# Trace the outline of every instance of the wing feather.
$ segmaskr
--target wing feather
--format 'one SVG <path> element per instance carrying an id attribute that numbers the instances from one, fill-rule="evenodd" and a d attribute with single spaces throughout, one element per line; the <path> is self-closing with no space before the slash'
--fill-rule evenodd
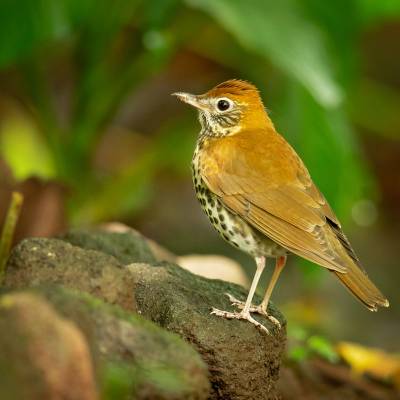
<path id="1" fill-rule="evenodd" d="M 279 143 L 279 152 L 287 153 L 285 163 L 279 157 L 277 162 L 263 154 L 262 150 L 273 151 L 271 144 L 265 141 L 267 135 L 258 135 L 257 139 L 262 143 L 254 149 L 248 148 L 246 141 L 241 140 L 240 135 L 219 139 L 218 146 L 211 142 L 202 149 L 200 162 L 203 180 L 210 190 L 218 196 L 231 211 L 239 215 L 255 228 L 279 244 L 292 252 L 332 270 L 343 273 L 347 271 L 338 251 L 339 241 L 327 222 L 327 216 L 340 230 L 340 224 L 325 199 L 313 183 L 304 165 L 285 141 Z M 285 159 L 285 154 L 280 155 Z"/>

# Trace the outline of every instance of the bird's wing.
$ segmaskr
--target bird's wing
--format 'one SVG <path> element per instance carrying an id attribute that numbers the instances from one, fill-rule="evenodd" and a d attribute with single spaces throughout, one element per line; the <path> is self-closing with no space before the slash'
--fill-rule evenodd
<path id="1" fill-rule="evenodd" d="M 342 273 L 346 272 L 346 263 L 342 263 L 343 246 L 345 242 L 348 246 L 348 254 L 357 258 L 343 234 L 343 244 L 340 239 L 341 230 L 339 222 L 323 196 L 313 183 L 306 168 L 289 144 L 276 133 L 272 141 L 269 135 L 253 132 L 251 140 L 240 134 L 210 142 L 204 147 L 200 158 L 202 178 L 209 189 L 219 197 L 224 205 L 234 213 L 240 216 L 255 228 L 292 252 L 332 270 Z"/>

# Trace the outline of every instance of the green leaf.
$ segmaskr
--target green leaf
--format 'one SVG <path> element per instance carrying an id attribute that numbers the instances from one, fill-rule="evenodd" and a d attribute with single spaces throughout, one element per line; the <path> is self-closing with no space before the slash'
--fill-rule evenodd
<path id="1" fill-rule="evenodd" d="M 375 23 L 380 20 L 394 18 L 400 15 L 400 0 L 356 0 L 357 5 L 358 3 L 359 13 L 361 18 L 364 24 L 368 24 Z"/>
<path id="2" fill-rule="evenodd" d="M 279 1 L 269 0 L 186 0 L 188 5 L 201 9 L 208 13 L 230 32 L 248 51 L 254 52 L 266 58 L 277 67 L 302 84 L 311 93 L 318 103 L 325 107 L 334 107 L 340 104 L 342 97 L 342 90 L 335 81 L 331 67 L 331 62 L 325 50 L 323 37 L 320 30 L 302 15 L 302 11 L 294 0 L 283 0 Z"/>
<path id="3" fill-rule="evenodd" d="M 55 171 L 53 159 L 42 137 L 36 129 L 32 122 L 17 114 L 11 116 L 3 122 L 0 132 L 0 155 L 11 169 L 15 179 L 22 180 L 32 176 L 36 176 L 46 179 L 54 177 Z"/>
<path id="4" fill-rule="evenodd" d="M 309 349 L 304 346 L 295 346 L 291 348 L 288 352 L 288 358 L 293 361 L 296 362 L 301 362 L 309 358 L 310 354 L 310 353 Z"/>
<path id="5" fill-rule="evenodd" d="M 339 362 L 339 356 L 331 343 L 327 339 L 322 336 L 318 335 L 312 335 L 307 341 L 309 349 L 323 358 L 327 359 L 330 362 Z"/>
<path id="6" fill-rule="evenodd" d="M 4 67 L 14 62 L 28 58 L 34 51 L 44 44 L 48 44 L 55 40 L 66 36 L 70 31 L 70 27 L 64 11 L 66 1 L 37 0 L 21 0 L 17 1 L 11 0 L 1 0 L 0 5 L 0 67 Z"/>

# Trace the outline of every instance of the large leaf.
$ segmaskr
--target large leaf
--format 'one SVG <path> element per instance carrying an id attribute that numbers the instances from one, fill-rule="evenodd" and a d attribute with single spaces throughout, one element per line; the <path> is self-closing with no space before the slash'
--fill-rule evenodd
<path id="1" fill-rule="evenodd" d="M 374 23 L 381 20 L 393 18 L 400 16 L 400 0 L 356 0 L 359 10 L 359 14 L 361 19 L 363 23 L 367 24 Z"/>
<path id="2" fill-rule="evenodd" d="M 302 11 L 294 0 L 282 0 L 278 1 L 270 0 L 186 0 L 189 5 L 203 10 L 212 16 L 232 34 L 245 48 L 266 58 L 287 74 L 301 83 L 323 107 L 335 107 L 341 102 L 342 96 L 341 89 L 334 79 L 329 58 L 325 50 L 322 34 L 312 22 L 303 16 Z M 243 63 L 247 62 L 243 58 Z"/>

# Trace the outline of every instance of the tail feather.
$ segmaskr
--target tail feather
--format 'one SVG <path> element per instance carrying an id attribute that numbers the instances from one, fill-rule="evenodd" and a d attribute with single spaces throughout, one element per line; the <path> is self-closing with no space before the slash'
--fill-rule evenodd
<path id="1" fill-rule="evenodd" d="M 346 266 L 348 270 L 346 273 L 343 273 L 332 271 L 354 296 L 360 300 L 370 311 L 377 311 L 378 306 L 387 307 L 389 306 L 389 302 L 379 290 L 371 281 L 364 270 L 359 267 L 354 261 L 354 260 L 349 261 Z"/>
<path id="2" fill-rule="evenodd" d="M 330 233 L 334 235 L 333 239 L 331 235 L 330 243 L 334 250 L 341 260 L 341 264 L 346 267 L 346 272 L 343 273 L 331 270 L 356 298 L 358 298 L 370 311 L 377 311 L 378 306 L 387 307 L 389 306 L 389 302 L 368 277 L 367 273 L 362 266 L 349 241 L 341 229 L 340 225 L 327 217 L 327 222 L 331 229 Z"/>

